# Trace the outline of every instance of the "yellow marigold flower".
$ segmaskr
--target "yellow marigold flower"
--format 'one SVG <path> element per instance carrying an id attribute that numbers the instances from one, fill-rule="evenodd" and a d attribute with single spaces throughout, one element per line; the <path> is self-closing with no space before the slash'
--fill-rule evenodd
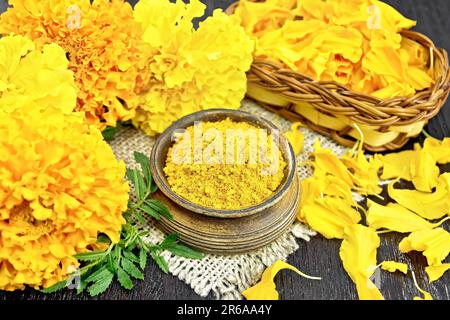
<path id="1" fill-rule="evenodd" d="M 76 89 L 73 77 L 73 72 L 68 69 L 68 62 L 62 48 L 55 44 L 44 45 L 42 49 L 36 50 L 35 45 L 30 39 L 22 36 L 8 36 L 0 39 L 0 110 L 5 111 L 11 111 L 24 106 L 29 107 L 37 107 L 46 108 L 50 106 L 57 106 L 66 113 L 72 112 L 75 107 L 76 101 Z"/>
<path id="2" fill-rule="evenodd" d="M 245 73 L 250 67 L 252 60 L 253 42 L 249 39 L 240 25 L 231 18 L 219 10 L 214 11 L 213 15 L 200 24 L 199 29 L 193 30 L 192 19 L 203 16 L 206 7 L 199 0 L 192 0 L 189 4 L 185 4 L 180 0 L 175 3 L 171 3 L 167 0 L 141 0 L 135 7 L 135 18 L 144 29 L 143 40 L 151 46 L 153 55 L 150 62 L 151 78 L 149 92 L 143 95 L 143 101 L 133 122 L 151 136 L 160 133 L 178 118 L 193 112 L 209 108 L 224 108 L 237 109 L 246 92 L 246 77 Z"/>
<path id="3" fill-rule="evenodd" d="M 50 43 L 57 43 L 64 49 L 69 60 L 69 67 L 74 73 L 77 86 L 79 90 L 76 110 L 84 112 L 86 120 L 102 129 L 107 125 L 115 126 L 117 120 L 130 120 L 134 115 L 139 99 L 138 93 L 146 89 L 148 72 L 145 72 L 147 46 L 141 40 L 141 28 L 134 20 L 132 7 L 122 0 L 96 0 L 92 2 L 88 0 L 63 0 L 59 1 L 47 0 L 38 1 L 26 0 L 9 0 L 11 6 L 0 18 L 0 34 L 6 35 L 11 33 L 25 35 L 31 38 L 39 49 Z M 46 88 L 52 88 L 48 83 Z"/>
<path id="4" fill-rule="evenodd" d="M 64 114 L 60 109 L 49 108 L 45 111 L 19 109 L 0 116 L 0 290 L 11 290 L 22 289 L 27 285 L 35 288 L 48 287 L 66 278 L 79 263 L 72 255 L 94 249 L 99 232 L 105 234 L 115 243 L 119 240 L 121 227 L 125 222 L 122 213 L 127 207 L 129 187 L 125 180 L 125 166 L 123 162 L 118 163 L 110 147 L 103 139 L 99 130 L 85 123 L 81 114 L 77 113 Z"/>

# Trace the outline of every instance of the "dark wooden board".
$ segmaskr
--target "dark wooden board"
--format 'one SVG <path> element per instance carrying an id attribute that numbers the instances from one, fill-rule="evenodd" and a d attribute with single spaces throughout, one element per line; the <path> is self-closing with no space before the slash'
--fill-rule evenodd
<path id="1" fill-rule="evenodd" d="M 282 299 L 357 299 L 354 286 L 342 268 L 338 253 L 341 241 L 327 240 L 318 235 L 308 243 L 299 240 L 299 250 L 289 257 L 288 262 L 298 267 L 303 271 L 312 275 L 319 275 L 323 277 L 323 281 L 313 281 L 302 278 L 288 271 L 282 271 L 276 279 L 276 283 Z M 386 0 L 407 17 L 418 20 L 418 25 L 415 29 L 427 35 L 434 40 L 437 45 L 450 51 L 450 21 L 448 17 L 450 13 L 450 0 Z M 201 299 L 192 289 L 172 275 L 166 275 L 159 271 L 154 263 L 150 263 L 145 272 L 145 282 L 136 282 L 136 286 L 131 292 L 121 289 L 119 285 L 115 284 L 104 294 L 97 299 Z M 419 254 L 401 255 L 397 248 L 402 236 L 395 234 L 382 236 L 382 245 L 378 253 L 378 261 L 389 259 L 406 262 L 412 266 L 418 277 L 419 284 L 431 293 L 435 299 L 450 299 L 450 273 L 448 272 L 436 284 L 428 285 L 424 271 L 426 260 Z M 381 272 L 381 290 L 386 299 L 411 299 L 417 292 L 410 277 L 395 273 Z M 87 295 L 76 296 L 73 291 L 63 291 L 49 295 L 45 295 L 27 288 L 24 292 L 6 293 L 0 293 L 0 300 L 8 299 L 90 299 Z M 441 112 L 427 127 L 427 131 L 434 136 L 439 137 L 450 136 L 450 109 L 448 101 Z M 217 7 L 225 8 L 234 1 L 226 0 L 203 0 L 208 6 L 209 15 Z M 5 10 L 7 4 L 5 0 L 0 0 L 0 12 Z"/>

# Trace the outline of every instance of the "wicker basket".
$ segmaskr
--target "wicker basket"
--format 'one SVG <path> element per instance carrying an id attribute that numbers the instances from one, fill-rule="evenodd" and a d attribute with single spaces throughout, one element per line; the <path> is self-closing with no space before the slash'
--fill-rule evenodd
<path id="1" fill-rule="evenodd" d="M 432 87 L 421 91 L 410 97 L 397 97 L 385 100 L 364 94 L 354 92 L 336 82 L 328 81 L 316 81 L 308 76 L 271 62 L 259 59 L 255 59 L 250 70 L 247 75 L 248 81 L 248 87 L 247 96 L 259 102 L 265 107 L 291 120 L 300 121 L 314 130 L 333 139 L 339 143 L 348 146 L 353 146 L 356 140 L 360 138 L 359 129 L 364 133 L 364 148 L 369 151 L 378 152 L 397 149 L 405 145 L 410 138 L 419 135 L 423 128 L 430 119 L 437 115 L 449 95 L 450 87 L 450 77 L 448 57 L 447 53 L 444 49 L 436 48 L 433 42 L 423 34 L 408 30 L 403 30 L 402 36 L 418 42 L 429 52 L 430 62 L 434 68 L 435 82 Z M 238 3 L 236 2 L 225 11 L 229 14 L 233 13 Z"/>

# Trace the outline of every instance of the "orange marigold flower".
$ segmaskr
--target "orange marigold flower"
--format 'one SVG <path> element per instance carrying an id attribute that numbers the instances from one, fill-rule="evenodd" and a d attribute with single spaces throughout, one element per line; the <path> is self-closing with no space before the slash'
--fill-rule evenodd
<path id="1" fill-rule="evenodd" d="M 47 0 L 36 1 L 30 0 L 9 0 L 11 6 L 0 18 L 0 34 L 6 35 L 11 33 L 25 35 L 32 39 L 36 44 L 38 49 L 49 43 L 57 43 L 64 49 L 69 60 L 69 68 L 74 72 L 76 83 L 79 89 L 76 110 L 84 112 L 87 121 L 97 125 L 101 130 L 107 126 L 115 126 L 117 121 L 133 119 L 139 100 L 138 94 L 145 90 L 148 82 L 146 71 L 147 65 L 145 55 L 148 50 L 145 43 L 141 41 L 142 32 L 140 26 L 133 18 L 133 10 L 130 5 L 122 0 L 96 0 L 91 3 L 89 0 L 63 0 L 59 1 Z"/>
<path id="2" fill-rule="evenodd" d="M 60 109 L 48 108 L 44 111 L 19 108 L 7 114 L 0 112 L 0 290 L 10 291 L 23 288 L 27 285 L 37 289 L 42 287 L 46 288 L 66 278 L 78 266 L 78 262 L 73 256 L 96 248 L 97 237 L 100 233 L 106 234 L 114 244 L 119 241 L 121 228 L 125 221 L 121 213 L 126 210 L 130 188 L 124 179 L 125 173 L 125 164 L 116 160 L 111 148 L 102 138 L 101 132 L 95 127 L 85 123 L 80 112 L 65 114 Z"/>

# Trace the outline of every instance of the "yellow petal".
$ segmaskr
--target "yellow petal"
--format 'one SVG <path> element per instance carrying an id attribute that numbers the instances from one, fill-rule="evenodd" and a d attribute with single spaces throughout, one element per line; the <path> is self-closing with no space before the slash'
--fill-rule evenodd
<path id="1" fill-rule="evenodd" d="M 368 225 L 376 230 L 382 228 L 403 233 L 411 232 L 426 229 L 433 229 L 436 225 L 429 222 L 409 210 L 398 204 L 390 203 L 385 206 L 379 204 L 368 199 L 368 209 L 366 213 L 366 217 Z"/>
<path id="2" fill-rule="evenodd" d="M 26 188 L 22 188 L 22 195 L 25 200 L 31 201 L 37 198 L 38 197 L 38 193 L 30 189 Z"/>
<path id="3" fill-rule="evenodd" d="M 379 155 L 383 165 L 383 172 L 381 176 L 382 179 L 401 178 L 410 181 L 412 180 L 410 169 L 410 165 L 412 157 L 416 154 L 414 150 L 409 150 L 396 153 L 392 153 L 384 155 L 383 156 Z"/>
<path id="4" fill-rule="evenodd" d="M 412 272 L 413 280 L 415 285 L 419 292 L 423 294 L 423 297 L 416 296 L 412 299 L 417 300 L 433 300 L 433 299 L 430 293 L 427 292 L 419 287 L 415 276 L 414 272 Z"/>
<path id="5" fill-rule="evenodd" d="M 428 138 L 424 140 L 424 145 L 423 149 L 432 154 L 433 158 L 435 159 L 437 163 L 443 164 L 448 163 L 450 162 L 450 138 L 445 138 L 441 141 L 438 140 L 434 138 Z"/>
<path id="6" fill-rule="evenodd" d="M 303 125 L 299 122 L 293 124 L 290 131 L 284 134 L 286 138 L 287 138 L 291 145 L 295 154 L 295 155 L 299 155 L 303 148 L 303 142 L 304 138 L 302 133 L 299 128 Z"/>
<path id="7" fill-rule="evenodd" d="M 347 204 L 346 207 L 356 205 L 353 200 L 350 187 L 342 180 L 331 175 L 324 174 L 317 171 L 314 176 L 304 180 L 301 183 L 301 199 L 299 211 L 297 218 L 301 221 L 306 222 L 302 209 L 308 204 L 316 204 L 316 200 L 322 201 L 324 196 L 332 196 L 343 200 Z"/>
<path id="8" fill-rule="evenodd" d="M 371 156 L 367 158 L 364 154 L 362 149 L 363 141 L 357 144 L 358 150 L 346 154 L 342 157 L 342 161 L 351 173 L 351 176 L 354 183 L 354 189 L 359 193 L 364 195 L 381 193 L 382 189 L 378 184 L 379 182 L 378 173 L 383 163 L 376 157 Z"/>
<path id="9" fill-rule="evenodd" d="M 35 219 L 43 221 L 49 219 L 52 215 L 53 211 L 50 209 L 46 208 L 39 203 L 37 200 L 30 203 L 30 207 L 33 209 L 32 214 Z"/>
<path id="10" fill-rule="evenodd" d="M 411 65 L 421 66 L 424 67 L 428 61 L 429 55 L 423 46 L 417 42 L 413 40 L 403 37 L 401 41 L 401 49 L 405 51 L 407 54 L 408 60 L 408 64 Z"/>
<path id="11" fill-rule="evenodd" d="M 446 264 L 441 264 L 437 265 L 427 266 L 425 270 L 429 278 L 429 281 L 430 283 L 435 281 L 441 278 L 444 274 L 444 273 L 450 269 L 450 263 L 444 263 Z"/>
<path id="12" fill-rule="evenodd" d="M 351 176 L 346 167 L 341 161 L 331 150 L 322 148 L 318 139 L 314 145 L 314 150 L 313 154 L 314 158 L 314 166 L 315 170 L 316 170 L 331 174 L 341 179 L 350 186 L 353 186 L 353 182 Z"/>
<path id="13" fill-rule="evenodd" d="M 45 152 L 43 152 L 43 156 L 44 155 L 42 160 L 45 165 L 52 165 L 58 163 L 64 155 L 64 148 L 55 144 L 50 143 L 46 143 L 46 144 L 37 145 L 35 148 L 41 152 L 45 150 Z"/>
<path id="14" fill-rule="evenodd" d="M 63 244 L 55 243 L 56 244 L 51 244 L 49 247 L 50 252 L 56 257 L 59 258 L 63 258 L 69 256 L 68 252 L 67 254 L 67 248 Z"/>
<path id="15" fill-rule="evenodd" d="M 361 217 L 358 211 L 352 207 L 352 203 L 348 203 L 347 201 L 340 198 L 328 197 L 324 197 L 321 200 L 317 199 L 314 203 L 305 205 L 301 210 L 302 215 L 309 226 L 314 230 L 318 232 L 326 238 L 329 239 L 335 238 L 340 239 L 344 238 L 344 231 L 345 227 L 358 223 L 361 219 Z"/>
<path id="16" fill-rule="evenodd" d="M 319 48 L 320 52 L 325 53 L 333 53 L 332 57 L 337 55 L 350 62 L 355 63 L 360 61 L 363 52 L 361 47 L 362 47 L 363 36 L 357 29 L 349 27 L 338 26 L 328 25 L 328 27 L 323 31 L 324 41 Z"/>
<path id="17" fill-rule="evenodd" d="M 394 182 L 388 185 L 388 195 L 399 204 L 412 211 L 418 214 L 422 217 L 430 220 L 442 218 L 445 215 L 449 213 L 450 205 L 449 192 L 446 178 L 450 182 L 450 173 L 445 173 L 439 177 L 438 185 L 436 187 L 435 191 L 431 193 L 405 189 L 394 189 Z"/>
<path id="18" fill-rule="evenodd" d="M 412 181 L 416 189 L 420 191 L 429 192 L 436 186 L 439 174 L 439 169 L 436 165 L 436 161 L 432 155 L 432 154 L 423 149 L 421 150 L 417 150 L 416 155 L 412 159 L 410 166 Z"/>
<path id="19" fill-rule="evenodd" d="M 332 175 L 325 174 L 322 172 L 315 172 L 313 177 L 310 178 L 315 187 L 320 190 L 320 197 L 321 199 L 324 195 L 342 198 L 350 203 L 353 203 L 352 193 L 350 187 L 341 179 Z"/>
<path id="20" fill-rule="evenodd" d="M 373 4 L 378 7 L 381 11 L 382 23 L 383 28 L 389 28 L 389 30 L 398 31 L 402 29 L 408 29 L 416 25 L 416 21 L 409 19 L 405 17 L 399 12 L 394 8 L 384 2 L 376 0 L 377 1 L 373 1 Z"/>
<path id="21" fill-rule="evenodd" d="M 414 300 L 433 300 L 433 299 L 430 293 L 429 293 L 425 291 L 422 292 L 424 295 L 423 299 L 422 297 L 416 296 L 412 299 Z"/>
<path id="22" fill-rule="evenodd" d="M 427 259 L 428 265 L 439 265 L 448 255 L 450 251 L 450 233 L 440 227 L 435 229 L 427 229 L 413 232 L 407 237 L 402 240 L 399 245 L 399 248 L 402 253 L 413 251 L 418 251 L 423 252 L 423 254 Z"/>
<path id="23" fill-rule="evenodd" d="M 312 177 L 301 181 L 301 195 L 300 206 L 298 214 L 298 219 L 303 221 L 303 216 L 301 210 L 307 203 L 314 203 L 314 202 L 316 198 L 321 196 L 321 191 L 314 182 L 314 177 Z"/>
<path id="24" fill-rule="evenodd" d="M 357 224 L 345 228 L 344 237 L 340 249 L 340 257 L 343 263 L 344 268 L 352 280 L 356 285 L 358 293 L 360 299 L 379 300 L 384 298 L 378 289 L 370 280 L 370 279 L 376 268 L 377 262 L 376 264 L 377 249 L 380 244 L 380 239 L 373 229 Z"/>
<path id="25" fill-rule="evenodd" d="M 433 300 L 433 299 L 430 293 L 429 293 L 425 291 L 423 289 L 421 293 L 425 296 L 423 298 L 418 296 L 416 296 L 415 295 L 414 300 Z"/>
<path id="26" fill-rule="evenodd" d="M 414 88 L 406 83 L 402 80 L 387 80 L 389 76 L 384 77 L 382 75 L 383 82 L 387 82 L 387 84 L 383 86 L 379 89 L 372 92 L 371 95 L 378 98 L 383 99 L 389 99 L 393 97 L 400 97 L 404 96 L 407 97 L 412 95 L 415 93 Z"/>
<path id="27" fill-rule="evenodd" d="M 431 87 L 434 81 L 433 80 L 428 74 L 426 71 L 421 68 L 413 66 L 410 66 L 405 70 L 406 74 L 406 79 L 409 84 L 417 91 L 426 89 L 427 88 Z"/>
<path id="28" fill-rule="evenodd" d="M 274 264 L 266 269 L 263 274 L 261 280 L 257 284 L 241 293 L 248 300 L 279 300 L 279 295 L 276 290 L 276 286 L 273 280 L 279 271 L 286 269 L 291 270 L 304 277 L 315 280 L 319 280 L 322 278 L 308 276 L 303 273 L 296 268 L 283 261 L 277 260 Z"/>
<path id="29" fill-rule="evenodd" d="M 375 45 L 373 44 L 376 39 L 372 38 L 371 49 L 362 59 L 362 68 L 368 73 L 372 72 L 381 76 L 390 77 L 392 79 L 389 84 L 393 83 L 398 84 L 403 80 L 404 76 L 403 64 L 400 56 L 398 52 L 392 47 Z"/>
<path id="30" fill-rule="evenodd" d="M 325 1 L 307 0 L 303 0 L 301 1 L 296 1 L 296 2 L 300 8 L 299 7 L 301 15 L 309 16 L 316 19 L 324 21 L 326 21 L 328 15 L 327 13 L 331 11 L 331 5 L 332 3 Z"/>
<path id="31" fill-rule="evenodd" d="M 402 96 L 412 96 L 415 92 L 414 88 L 401 80 L 388 80 L 391 76 L 380 76 L 383 82 L 388 83 L 379 89 L 372 92 L 371 93 L 372 96 L 377 97 L 381 99 L 388 99 L 393 97 Z"/>
<path id="32" fill-rule="evenodd" d="M 390 272 L 394 272 L 399 271 L 405 274 L 407 274 L 408 269 L 408 265 L 404 263 L 400 263 L 395 261 L 385 261 L 381 263 L 381 267 L 382 269 Z"/>
<path id="33" fill-rule="evenodd" d="M 247 1 L 240 1 L 235 13 L 237 15 L 241 18 L 241 25 L 249 32 L 261 33 L 278 28 L 288 19 L 292 18 L 295 13 L 288 9 L 291 9 L 287 2 L 283 3 L 280 1 L 269 1 L 262 3 Z"/>

